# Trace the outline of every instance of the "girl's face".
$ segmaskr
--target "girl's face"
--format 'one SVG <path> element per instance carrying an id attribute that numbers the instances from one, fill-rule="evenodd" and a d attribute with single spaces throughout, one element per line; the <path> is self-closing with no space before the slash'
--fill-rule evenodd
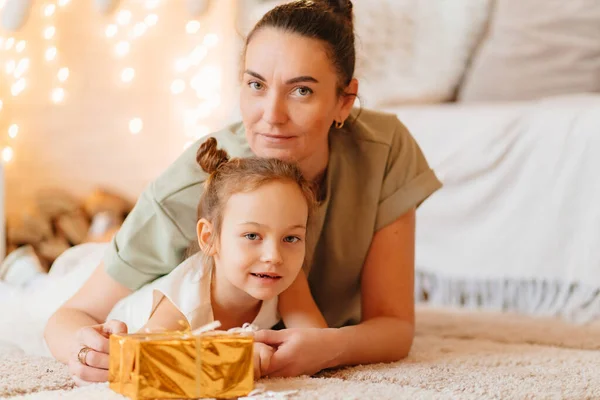
<path id="1" fill-rule="evenodd" d="M 351 96 L 338 96 L 337 88 L 338 76 L 326 52 L 326 48 L 320 41 L 272 28 L 263 28 L 256 32 L 250 41 L 246 50 L 240 102 L 242 117 L 248 141 L 252 150 L 257 156 L 275 158 L 298 163 L 304 172 L 310 164 L 326 165 L 328 157 L 328 132 L 333 122 L 345 120 L 349 114 L 354 100 Z M 356 88 L 353 80 L 351 91 Z"/>
<path id="2" fill-rule="evenodd" d="M 305 242 L 308 207 L 302 192 L 294 183 L 282 182 L 270 182 L 251 192 L 233 194 L 228 201 L 224 209 L 221 233 L 215 249 L 214 260 L 219 275 L 226 278 L 232 286 L 232 290 L 240 290 L 259 300 L 268 300 L 278 295 L 290 286 L 302 268 L 305 255 Z"/>

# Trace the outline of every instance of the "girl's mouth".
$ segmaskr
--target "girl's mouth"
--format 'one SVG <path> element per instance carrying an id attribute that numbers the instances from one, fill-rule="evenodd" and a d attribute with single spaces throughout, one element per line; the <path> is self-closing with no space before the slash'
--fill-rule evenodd
<path id="1" fill-rule="evenodd" d="M 275 274 L 267 273 L 251 273 L 251 275 L 262 279 L 269 279 L 276 280 L 281 278 L 281 276 Z"/>

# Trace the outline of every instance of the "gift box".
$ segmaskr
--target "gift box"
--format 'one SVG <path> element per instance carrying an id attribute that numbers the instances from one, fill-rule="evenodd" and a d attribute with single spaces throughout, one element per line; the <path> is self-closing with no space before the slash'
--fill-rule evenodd
<path id="1" fill-rule="evenodd" d="M 135 400 L 154 399 L 234 398 L 248 395 L 254 389 L 253 362 L 253 335 L 244 332 L 211 331 L 193 335 L 187 332 L 116 334 L 110 335 L 109 362 L 109 387 L 114 391 Z"/>

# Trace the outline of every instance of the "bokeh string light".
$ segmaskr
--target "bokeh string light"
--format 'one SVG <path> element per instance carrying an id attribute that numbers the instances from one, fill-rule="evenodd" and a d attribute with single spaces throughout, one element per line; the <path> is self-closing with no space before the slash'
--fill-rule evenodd
<path id="1" fill-rule="evenodd" d="M 16 100 L 26 92 L 29 87 L 29 78 L 28 74 L 37 55 L 33 54 L 26 40 L 20 38 L 19 32 L 5 32 L 0 35 L 0 61 L 3 67 L 0 76 L 4 84 L 0 84 L 0 126 L 5 133 L 0 138 L 2 149 L 0 153 L 2 162 L 9 163 L 14 157 L 13 142 L 21 133 L 21 128 L 18 121 L 11 120 L 9 110 Z M 64 66 L 60 66 L 56 44 L 57 35 L 56 20 L 57 13 L 71 1 L 68 0 L 49 0 L 33 2 L 31 13 L 39 13 L 43 22 L 40 27 L 40 35 L 45 47 L 43 58 L 55 77 L 58 84 L 50 91 L 49 100 L 55 103 L 61 103 L 65 97 L 65 89 L 60 85 L 65 83 L 69 76 L 69 69 Z M 0 11 L 5 4 L 4 0 L 0 0 Z"/>
<path id="2" fill-rule="evenodd" d="M 72 71 L 61 59 L 61 51 L 58 41 L 60 34 L 57 17 L 70 0 L 44 0 L 33 2 L 31 13 L 43 21 L 39 24 L 40 40 L 43 45 L 40 54 L 33 54 L 26 40 L 19 38 L 19 33 L 0 33 L 0 93 L 0 154 L 4 162 L 10 162 L 14 154 L 11 141 L 17 140 L 22 131 L 18 121 L 10 120 L 8 111 L 15 99 L 29 89 L 28 73 L 34 63 L 41 62 L 52 77 L 48 101 L 57 106 L 68 100 L 68 85 Z M 194 18 L 181 23 L 182 34 L 187 36 L 187 42 L 191 44 L 190 51 L 173 61 L 172 80 L 166 82 L 166 88 L 181 105 L 183 122 L 187 145 L 210 132 L 210 128 L 207 122 L 221 104 L 221 70 L 216 63 L 210 61 L 210 52 L 219 46 L 219 36 L 209 31 L 202 20 Z M 115 83 L 126 90 L 136 85 L 137 69 L 144 67 L 135 63 L 131 56 L 132 51 L 140 40 L 159 23 L 161 6 L 167 7 L 165 0 L 127 1 L 123 0 L 111 16 L 101 32 L 111 47 L 116 68 Z M 144 121 L 138 116 L 127 118 L 128 124 L 124 129 L 134 136 L 141 133 L 144 128 Z M 6 0 L 0 0 L 1 9 Z M 143 110 L 137 110 L 141 115 Z"/>
<path id="3" fill-rule="evenodd" d="M 202 23 L 197 20 L 191 20 L 186 23 L 185 32 L 193 37 L 194 47 L 188 54 L 176 60 L 173 66 L 175 77 L 170 86 L 171 93 L 176 96 L 192 91 L 195 96 L 192 106 L 186 105 L 183 113 L 184 119 L 184 129 L 187 140 L 184 149 L 211 131 L 206 121 L 219 107 L 221 102 L 220 95 L 222 87 L 221 69 L 213 63 L 204 63 L 209 56 L 211 50 L 215 49 L 219 43 L 219 36 L 210 32 L 202 32 Z"/>
<path id="4" fill-rule="evenodd" d="M 104 35 L 112 47 L 116 65 L 119 66 L 118 80 L 120 84 L 128 87 L 135 83 L 136 74 L 136 68 L 131 60 L 130 55 L 133 46 L 151 29 L 157 25 L 159 18 L 156 12 L 161 2 L 160 0 L 147 0 L 144 2 L 122 2 L 122 7 L 116 10 L 110 21 L 104 28 Z M 134 117 L 129 120 L 129 132 L 133 135 L 139 134 L 143 128 L 143 120 L 138 117 Z"/>

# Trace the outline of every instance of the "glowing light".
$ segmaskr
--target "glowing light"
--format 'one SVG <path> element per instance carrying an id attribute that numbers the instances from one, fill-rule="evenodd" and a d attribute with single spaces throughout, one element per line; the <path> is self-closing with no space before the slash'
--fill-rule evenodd
<path id="1" fill-rule="evenodd" d="M 65 92 L 63 88 L 56 88 L 52 91 L 51 98 L 54 103 L 59 103 L 63 101 L 65 96 Z"/>
<path id="2" fill-rule="evenodd" d="M 24 90 L 26 86 L 26 82 L 24 78 L 21 78 L 15 83 L 11 86 L 11 93 L 13 96 L 17 96 L 18 95 Z"/>
<path id="3" fill-rule="evenodd" d="M 117 34 L 118 30 L 118 29 L 117 25 L 113 24 L 111 24 L 106 27 L 105 32 L 106 37 L 110 38 L 115 36 Z"/>
<path id="4" fill-rule="evenodd" d="M 5 43 L 5 50 L 10 50 L 14 44 L 15 40 L 13 37 L 11 37 L 7 39 Z"/>
<path id="5" fill-rule="evenodd" d="M 215 66 L 210 66 L 210 65 L 202 68 L 192 79 L 190 85 L 196 92 L 197 96 L 200 98 L 211 98 L 214 94 L 215 91 L 219 89 L 221 78 L 220 70 Z"/>
<path id="6" fill-rule="evenodd" d="M 178 94 L 182 93 L 185 89 L 186 86 L 184 81 L 180 79 L 176 79 L 171 85 L 171 92 L 174 94 Z"/>
<path id="7" fill-rule="evenodd" d="M 14 72 L 15 77 L 20 78 L 18 77 L 22 76 L 29 67 L 29 59 L 27 58 L 23 58 L 25 59 L 20 60 L 15 69 Z"/>
<path id="8" fill-rule="evenodd" d="M 132 68 L 128 67 L 123 70 L 121 74 L 121 79 L 122 81 L 127 83 L 132 81 L 135 75 L 135 70 Z"/>
<path id="9" fill-rule="evenodd" d="M 211 113 L 213 109 L 213 105 L 210 102 L 207 101 L 203 102 L 197 107 L 196 112 L 196 116 L 200 119 L 202 119 L 208 117 Z"/>
<path id="10" fill-rule="evenodd" d="M 117 22 L 121 25 L 126 25 L 130 22 L 132 14 L 129 10 L 120 10 L 117 16 Z"/>
<path id="11" fill-rule="evenodd" d="M 57 54 L 57 50 L 56 47 L 51 47 L 47 49 L 45 53 L 45 57 L 47 61 L 51 61 L 54 60 Z"/>
<path id="12" fill-rule="evenodd" d="M 158 20 L 158 16 L 155 14 L 149 14 L 144 20 L 145 24 L 148 26 L 155 26 Z"/>
<path id="13" fill-rule="evenodd" d="M 147 26 L 143 23 L 137 23 L 134 27 L 133 32 L 136 37 L 140 37 L 141 36 L 146 32 L 147 28 Z"/>
<path id="14" fill-rule="evenodd" d="M 45 6 L 44 11 L 44 15 L 47 17 L 49 17 L 53 15 L 56 9 L 56 6 L 53 4 L 49 4 Z"/>
<path id="15" fill-rule="evenodd" d="M 59 6 L 62 7 L 66 6 L 70 1 L 71 0 L 59 0 L 58 3 Z"/>
<path id="16" fill-rule="evenodd" d="M 26 42 L 24 40 L 20 40 L 15 47 L 15 50 L 19 53 L 23 52 L 26 46 Z"/>
<path id="17" fill-rule="evenodd" d="M 192 52 L 190 55 L 190 63 L 195 66 L 198 66 L 201 62 L 206 56 L 208 52 L 208 51 L 205 46 L 200 45 L 202 46 L 197 46 Z"/>
<path id="18" fill-rule="evenodd" d="M 47 27 L 44 31 L 44 38 L 49 40 L 53 38 L 56 32 L 56 28 L 53 26 L 49 26 L 51 27 Z"/>
<path id="19" fill-rule="evenodd" d="M 2 151 L 2 157 L 3 161 L 8 163 L 9 162 L 13 159 L 13 152 L 12 148 L 7 146 Z"/>
<path id="20" fill-rule="evenodd" d="M 219 41 L 219 38 L 217 34 L 211 33 L 212 34 L 207 34 L 204 39 L 203 42 L 204 45 L 209 47 L 213 47 L 217 45 Z"/>
<path id="21" fill-rule="evenodd" d="M 186 25 L 186 32 L 190 34 L 194 34 L 198 32 L 201 26 L 200 22 L 195 20 L 191 20 L 193 21 L 189 21 Z"/>
<path id="22" fill-rule="evenodd" d="M 7 74 L 12 74 L 14 71 L 16 67 L 16 64 L 14 60 L 9 60 L 5 65 L 5 70 Z"/>
<path id="23" fill-rule="evenodd" d="M 130 50 L 130 46 L 129 42 L 125 41 L 122 41 L 118 43 L 115 48 L 116 54 L 121 57 L 125 56 L 129 51 Z"/>
<path id="24" fill-rule="evenodd" d="M 57 76 L 59 80 L 59 81 L 64 82 L 68 79 L 69 75 L 69 69 L 66 67 L 64 67 L 59 69 Z"/>
<path id="25" fill-rule="evenodd" d="M 17 137 L 19 130 L 19 126 L 16 124 L 11 124 L 8 130 L 8 134 L 11 139 L 13 139 Z"/>
<path id="26" fill-rule="evenodd" d="M 140 133 L 143 127 L 143 123 L 141 119 L 139 118 L 135 118 L 129 121 L 129 129 L 131 133 L 135 135 L 136 134 Z"/>
<path id="27" fill-rule="evenodd" d="M 186 59 L 178 59 L 175 64 L 175 70 L 180 73 L 187 71 L 189 67 L 189 61 Z"/>
<path id="28" fill-rule="evenodd" d="M 0 100 L 0 112 L 2 110 L 3 106 L 3 102 L 4 101 Z"/>

